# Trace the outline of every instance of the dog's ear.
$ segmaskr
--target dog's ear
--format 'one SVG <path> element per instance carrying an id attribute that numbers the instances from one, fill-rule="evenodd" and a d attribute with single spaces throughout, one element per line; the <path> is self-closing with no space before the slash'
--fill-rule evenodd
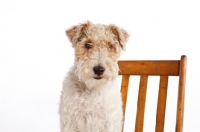
<path id="1" fill-rule="evenodd" d="M 114 33 L 117 38 L 122 49 L 125 50 L 126 44 L 127 40 L 128 42 L 129 35 L 126 31 L 112 24 L 107 27 Z"/>
<path id="2" fill-rule="evenodd" d="M 92 23 L 90 21 L 86 21 L 88 22 L 82 23 L 80 24 L 72 27 L 65 31 L 66 34 L 69 40 L 72 44 L 72 47 L 75 47 L 76 43 L 80 41 L 85 35 L 85 31 Z"/>

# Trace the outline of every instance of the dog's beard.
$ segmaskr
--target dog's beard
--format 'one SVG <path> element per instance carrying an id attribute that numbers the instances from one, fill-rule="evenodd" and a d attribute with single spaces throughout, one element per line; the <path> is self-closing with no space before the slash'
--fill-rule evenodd
<path id="1" fill-rule="evenodd" d="M 99 64 L 102 66 L 105 68 L 105 72 L 101 75 L 100 74 L 101 79 L 96 79 L 94 78 L 98 76 L 94 74 L 93 67 L 97 65 L 99 65 L 94 63 L 96 62 L 93 60 L 80 61 L 75 64 L 76 65 L 75 74 L 77 77 L 79 81 L 83 82 L 86 86 L 86 87 L 90 89 L 95 88 L 102 87 L 106 85 L 114 80 L 118 77 L 118 67 L 117 63 L 113 62 L 109 59 Z"/>

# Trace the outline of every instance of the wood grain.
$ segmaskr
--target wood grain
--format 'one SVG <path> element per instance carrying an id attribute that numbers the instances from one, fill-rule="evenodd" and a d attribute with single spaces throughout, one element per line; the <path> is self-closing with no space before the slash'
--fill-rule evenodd
<path id="1" fill-rule="evenodd" d="M 140 77 L 140 81 L 139 90 L 138 97 L 137 110 L 136 119 L 135 128 L 135 132 L 141 132 L 143 131 L 144 117 L 145 110 L 146 94 L 147 88 L 148 76 L 146 75 L 144 75 Z"/>
<path id="2" fill-rule="evenodd" d="M 129 79 L 130 75 L 123 75 L 122 78 L 121 91 L 122 97 L 123 107 L 123 111 L 125 115 L 126 106 L 127 98 L 127 96 L 129 83 Z"/>
<path id="3" fill-rule="evenodd" d="M 168 80 L 168 76 L 161 76 L 160 79 L 159 89 L 158 100 L 157 107 L 156 122 L 156 132 L 164 132 L 164 126 L 165 116 L 166 104 L 167 94 Z"/>
<path id="4" fill-rule="evenodd" d="M 180 68 L 179 77 L 180 75 L 179 79 L 179 83 L 178 96 L 177 112 L 176 125 L 176 132 L 182 132 L 183 130 L 183 124 L 184 110 L 184 106 L 185 92 L 186 76 L 186 69 L 187 57 L 185 56 L 181 56 Z"/>
<path id="5" fill-rule="evenodd" d="M 179 74 L 179 69 L 180 61 L 178 60 L 166 61 L 162 61 L 163 60 L 159 61 L 118 61 L 118 63 L 120 70 L 119 75 L 153 75 L 174 76 L 178 76 Z"/>

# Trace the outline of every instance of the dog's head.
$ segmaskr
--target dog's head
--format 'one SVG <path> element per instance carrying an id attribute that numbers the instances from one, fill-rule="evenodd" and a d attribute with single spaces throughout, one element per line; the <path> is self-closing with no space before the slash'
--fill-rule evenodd
<path id="1" fill-rule="evenodd" d="M 122 50 L 125 50 L 125 46 L 129 36 L 127 32 L 124 30 L 112 24 L 107 26 L 108 25 L 98 24 L 92 24 L 92 23 L 88 21 L 85 23 L 83 23 L 72 27 L 66 31 L 66 33 L 75 50 L 75 65 L 76 69 L 75 72 L 79 80 L 83 81 L 89 87 L 94 87 L 101 86 L 109 81 L 113 80 L 117 77 L 118 73 L 118 68 L 117 61 L 120 55 Z"/>

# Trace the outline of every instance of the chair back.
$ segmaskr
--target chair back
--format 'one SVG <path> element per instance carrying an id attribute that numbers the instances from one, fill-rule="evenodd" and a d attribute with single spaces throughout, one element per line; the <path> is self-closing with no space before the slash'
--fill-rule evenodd
<path id="1" fill-rule="evenodd" d="M 164 130 L 165 113 L 166 105 L 167 94 L 168 84 L 168 80 L 169 76 L 178 76 L 179 78 L 178 92 L 178 96 L 176 116 L 176 125 L 175 132 L 182 132 L 183 130 L 183 125 L 184 103 L 185 91 L 186 73 L 186 69 L 187 57 L 184 55 L 182 55 L 180 60 L 153 60 L 131 61 L 118 61 L 119 68 L 120 70 L 119 75 L 122 75 L 122 79 L 121 90 L 123 104 L 124 110 L 124 116 L 125 114 L 126 106 L 128 90 L 129 83 L 129 79 L 131 75 L 139 75 L 140 77 L 139 88 L 137 104 L 137 110 L 135 124 L 135 132 L 143 132 L 144 117 L 145 107 L 146 97 L 147 87 L 148 77 L 151 76 L 160 76 L 159 89 L 158 95 L 157 106 L 156 121 L 155 132 L 163 132 Z"/>

